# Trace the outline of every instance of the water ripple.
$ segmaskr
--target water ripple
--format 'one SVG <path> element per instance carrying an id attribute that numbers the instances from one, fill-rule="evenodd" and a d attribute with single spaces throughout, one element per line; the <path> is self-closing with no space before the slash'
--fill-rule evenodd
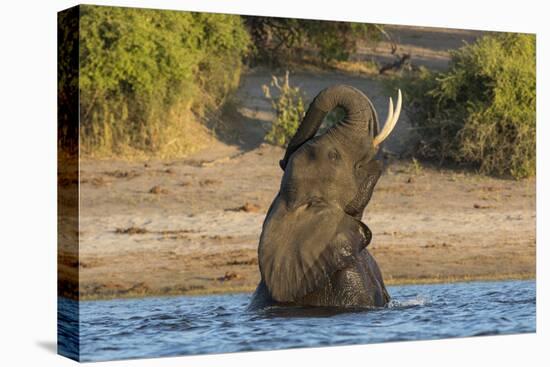
<path id="1" fill-rule="evenodd" d="M 534 281 L 507 281 L 503 282 L 480 282 L 389 287 L 392 300 L 387 307 L 370 309 L 344 309 L 296 307 L 292 308 L 272 307 L 256 312 L 246 311 L 250 294 L 154 298 L 84 302 L 80 303 L 59 298 L 59 349 L 76 357 L 79 351 L 73 347 L 80 334 L 80 360 L 91 361 L 130 358 L 228 352 L 336 345 L 345 345 L 397 341 L 535 332 L 536 297 Z"/>

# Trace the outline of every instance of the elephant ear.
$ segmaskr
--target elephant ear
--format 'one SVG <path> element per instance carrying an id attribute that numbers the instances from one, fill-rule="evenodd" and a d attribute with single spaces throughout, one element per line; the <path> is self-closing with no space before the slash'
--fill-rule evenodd
<path id="1" fill-rule="evenodd" d="M 259 252 L 260 271 L 272 298 L 279 302 L 293 302 L 297 301 L 309 293 L 324 286 L 335 272 L 354 264 L 358 255 L 368 244 L 371 238 L 371 233 L 365 224 L 348 215 L 339 208 L 323 204 L 319 205 L 308 205 L 289 211 L 281 200 L 276 200 L 265 222 L 260 241 Z"/>

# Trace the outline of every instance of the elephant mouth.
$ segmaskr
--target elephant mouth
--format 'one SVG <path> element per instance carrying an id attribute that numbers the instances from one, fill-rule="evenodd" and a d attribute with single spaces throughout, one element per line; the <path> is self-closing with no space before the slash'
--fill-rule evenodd
<path id="1" fill-rule="evenodd" d="M 308 207 L 317 206 L 325 206 L 329 204 L 323 198 L 316 196 L 314 196 L 310 198 L 309 199 L 307 203 Z"/>
<path id="2" fill-rule="evenodd" d="M 313 207 L 323 207 L 329 204 L 322 197 L 318 196 L 311 196 L 301 200 L 297 200 L 287 201 L 287 209 L 290 211 L 296 211 L 301 209 L 305 209 Z"/>

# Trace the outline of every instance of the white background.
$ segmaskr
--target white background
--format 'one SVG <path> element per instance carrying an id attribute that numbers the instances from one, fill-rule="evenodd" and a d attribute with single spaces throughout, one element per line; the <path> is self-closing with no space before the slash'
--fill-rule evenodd
<path id="1" fill-rule="evenodd" d="M 0 12 L 0 262 L 0 366 L 65 366 L 75 363 L 55 354 L 56 330 L 56 12 L 76 4 L 72 1 L 5 1 Z M 537 188 L 537 333 L 528 335 L 473 338 L 422 342 L 390 343 L 374 345 L 247 353 L 110 362 L 94 364 L 100 366 L 202 366 L 227 365 L 231 366 L 304 365 L 338 366 L 344 364 L 397 366 L 466 366 L 473 365 L 524 366 L 550 364 L 548 312 L 548 249 L 548 193 L 544 190 L 550 183 L 543 162 L 548 162 L 548 147 L 540 143 L 544 139 L 548 144 L 548 107 L 540 101 L 550 101 L 548 89 L 549 43 L 548 11 L 544 1 L 483 1 L 457 0 L 452 2 L 407 0 L 334 1 L 323 3 L 292 0 L 260 1 L 205 1 L 150 1 L 95 1 L 100 4 L 282 16 L 475 29 L 532 32 L 537 32 L 537 118 Z"/>

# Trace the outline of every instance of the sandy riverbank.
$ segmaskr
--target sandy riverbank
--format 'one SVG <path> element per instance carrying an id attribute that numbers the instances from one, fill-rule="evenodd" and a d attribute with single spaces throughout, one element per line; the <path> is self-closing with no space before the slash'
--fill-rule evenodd
<path id="1" fill-rule="evenodd" d="M 258 282 L 257 245 L 265 213 L 278 188 L 281 172 L 276 163 L 284 152 L 279 148 L 263 145 L 258 148 L 231 158 L 211 161 L 187 160 L 164 162 L 134 163 L 115 161 L 82 161 L 81 166 L 80 277 L 81 297 L 86 298 L 102 298 L 153 295 L 188 294 L 235 291 L 252 291 Z M 408 162 L 398 161 L 391 164 L 380 180 L 363 219 L 373 231 L 374 237 L 369 248 L 379 263 L 388 284 L 486 279 L 528 278 L 535 277 L 535 180 L 513 181 L 427 167 L 419 168 Z"/>

